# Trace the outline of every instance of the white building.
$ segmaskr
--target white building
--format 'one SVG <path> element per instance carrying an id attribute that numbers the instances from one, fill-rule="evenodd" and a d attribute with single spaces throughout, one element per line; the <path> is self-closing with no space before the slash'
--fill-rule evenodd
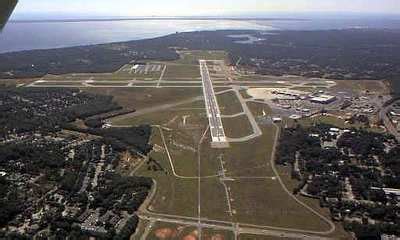
<path id="1" fill-rule="evenodd" d="M 274 123 L 281 122 L 282 122 L 282 118 L 278 117 L 273 117 L 272 120 Z"/>
<path id="2" fill-rule="evenodd" d="M 301 119 L 302 117 L 302 116 L 294 114 L 292 115 L 288 118 L 295 120 Z"/>
<path id="3" fill-rule="evenodd" d="M 335 96 L 327 95 L 318 95 L 320 96 L 312 97 L 310 100 L 311 102 L 321 104 L 328 104 L 333 102 L 337 99 L 336 98 Z"/>

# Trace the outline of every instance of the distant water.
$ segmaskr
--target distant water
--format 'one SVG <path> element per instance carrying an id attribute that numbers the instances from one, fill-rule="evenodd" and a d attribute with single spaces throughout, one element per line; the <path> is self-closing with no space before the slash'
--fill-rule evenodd
<path id="1" fill-rule="evenodd" d="M 309 30 L 332 29 L 355 28 L 400 28 L 400 21 L 392 20 L 383 20 L 379 21 L 375 20 L 361 19 L 363 20 L 326 20 L 304 21 L 254 21 L 214 20 L 132 20 L 110 21 L 90 21 L 68 22 L 9 22 L 0 34 L 0 53 L 25 50 L 57 48 L 84 45 L 153 38 L 177 32 L 209 30 L 261 30 L 265 31 L 272 30 Z"/>
<path id="2" fill-rule="evenodd" d="M 69 22 L 11 22 L 7 24 L 0 36 L 0 53 L 15 51 L 37 49 L 44 49 L 103 43 L 126 41 L 151 38 L 168 35 L 177 32 L 197 31 L 208 30 L 223 30 L 227 29 L 240 30 L 246 29 L 257 30 L 274 30 L 271 26 L 258 24 L 254 22 L 242 21 L 214 20 L 128 20 L 124 21 L 91 21 Z"/>
<path id="3" fill-rule="evenodd" d="M 275 28 L 285 30 L 328 30 L 355 29 L 400 29 L 400 17 L 390 18 L 379 17 L 375 17 L 369 18 L 363 17 L 361 18 L 349 18 L 339 19 L 335 18 L 327 19 L 320 19 L 300 21 L 292 21 L 278 20 L 270 22 L 262 21 L 256 21 L 257 24 L 264 25 L 272 26 Z"/>

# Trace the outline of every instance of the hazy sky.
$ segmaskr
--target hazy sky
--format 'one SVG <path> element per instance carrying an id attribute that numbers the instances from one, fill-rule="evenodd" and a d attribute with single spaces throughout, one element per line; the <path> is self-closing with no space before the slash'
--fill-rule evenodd
<path id="1" fill-rule="evenodd" d="M 62 13 L 74 15 L 91 15 L 114 16 L 178 16 L 201 15 L 224 15 L 245 13 L 247 14 L 263 12 L 311 12 L 316 11 L 321 12 L 355 12 L 400 14 L 400 0 L 20 0 L 15 13 L 18 15 L 34 13 Z"/>

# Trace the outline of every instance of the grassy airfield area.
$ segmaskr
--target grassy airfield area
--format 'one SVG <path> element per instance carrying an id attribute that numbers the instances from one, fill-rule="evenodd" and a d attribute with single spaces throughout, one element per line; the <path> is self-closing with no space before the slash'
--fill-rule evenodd
<path id="1" fill-rule="evenodd" d="M 243 104 L 246 104 L 262 132 L 261 136 L 241 142 L 231 142 L 229 148 L 217 149 L 210 147 L 211 139 L 203 96 L 198 59 L 206 59 L 216 93 L 233 89 L 232 85 L 275 87 L 285 87 L 291 84 L 261 82 L 274 80 L 270 77 L 252 76 L 242 76 L 224 64 L 227 54 L 219 51 L 180 51 L 181 59 L 170 62 L 145 62 L 137 71 L 134 63 L 125 65 L 115 73 L 107 74 L 74 74 L 59 76 L 45 76 L 36 87 L 63 84 L 80 87 L 84 91 L 112 96 L 122 106 L 127 109 L 136 108 L 136 112 L 110 119 L 114 126 L 126 126 L 149 124 L 153 126 L 153 133 L 151 141 L 154 147 L 148 158 L 128 170 L 135 175 L 151 177 L 155 182 L 155 189 L 142 213 L 161 220 L 153 221 L 143 220 L 139 231 L 150 239 L 182 239 L 187 236 L 199 237 L 197 222 L 209 222 L 217 226 L 202 229 L 202 237 L 208 236 L 217 239 L 233 239 L 235 224 L 245 227 L 254 227 L 264 229 L 280 229 L 279 231 L 297 231 L 322 232 L 330 230 L 330 226 L 318 216 L 297 202 L 284 189 L 277 177 L 282 176 L 285 184 L 293 184 L 282 168 L 274 172 L 273 155 L 279 127 L 265 120 L 273 116 L 269 105 L 252 102 L 241 102 L 233 91 L 224 92 L 216 96 L 221 111 L 223 124 L 227 137 L 238 138 L 251 135 L 253 130 Z M 306 199 L 301 200 L 326 217 L 326 212 L 318 207 L 317 201 Z M 253 238 L 254 235 L 241 234 L 238 239 L 273 239 L 268 237 Z M 344 236 L 342 230 L 338 228 L 328 236 Z M 239 94 L 245 99 L 251 99 L 245 91 L 241 90 Z M 321 87 L 321 85 L 308 84 L 304 87 Z M 261 83 L 245 83 L 250 80 Z"/>

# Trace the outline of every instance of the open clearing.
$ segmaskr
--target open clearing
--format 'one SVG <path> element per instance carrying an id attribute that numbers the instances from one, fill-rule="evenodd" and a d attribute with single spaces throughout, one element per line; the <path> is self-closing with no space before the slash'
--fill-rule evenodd
<path id="1" fill-rule="evenodd" d="M 188 102 L 183 102 L 187 99 L 201 96 L 201 88 L 197 89 L 188 88 L 176 89 L 161 88 L 148 90 L 144 89 L 130 96 L 131 91 L 126 91 L 122 96 L 119 89 L 111 95 L 116 95 L 118 101 L 133 104 L 139 102 L 141 107 L 137 114 L 113 121 L 113 124 L 124 125 L 150 124 L 154 126 L 151 142 L 155 146 L 149 157 L 153 163 L 144 163 L 134 174 L 151 177 L 157 182 L 152 200 L 144 213 L 150 215 L 180 219 L 191 226 L 180 227 L 182 232 L 192 232 L 198 229 L 196 222 L 220 221 L 223 226 L 238 223 L 244 226 L 273 228 L 321 232 L 328 231 L 330 226 L 318 216 L 299 204 L 283 190 L 273 169 L 271 162 L 277 131 L 277 127 L 270 122 L 259 124 L 263 135 L 243 142 L 231 143 L 228 149 L 213 149 L 210 145 L 210 139 L 207 118 L 203 100 L 199 99 Z M 242 104 L 235 93 L 232 91 L 217 95 L 222 115 L 240 115 L 223 118 L 226 134 L 230 137 L 242 137 L 253 133 L 248 117 L 243 111 Z M 256 119 L 271 116 L 271 110 L 268 105 L 247 101 L 247 106 Z M 170 96 L 177 96 L 183 103 L 153 112 L 139 111 L 154 108 L 170 100 Z M 222 230 L 226 227 L 213 230 L 217 234 L 221 234 L 231 240 L 234 232 Z M 307 199 L 307 203 L 319 210 L 315 201 Z M 151 167 L 155 161 L 162 170 L 155 170 Z M 239 234 L 240 239 L 250 239 L 251 235 Z M 207 230 L 203 228 L 201 234 L 207 234 Z M 241 96 L 249 97 L 242 91 Z M 179 224 L 169 224 L 178 228 Z M 184 61 L 191 61 L 197 58 L 191 58 Z M 135 100 L 140 96 L 141 100 Z"/>
<path id="2" fill-rule="evenodd" d="M 202 92 L 201 88 L 135 88 L 87 88 L 83 90 L 90 92 L 101 94 L 110 95 L 114 97 L 114 98 L 121 106 L 129 108 L 134 108 L 138 110 L 148 107 L 152 107 L 168 103 L 172 103 L 181 101 L 190 98 L 195 97 L 202 96 Z"/>
<path id="3" fill-rule="evenodd" d="M 280 127 L 271 122 L 272 112 L 269 105 L 251 102 L 251 94 L 234 85 L 247 86 L 255 86 L 266 89 L 286 87 L 293 89 L 297 87 L 315 90 L 325 86 L 325 83 L 311 82 L 301 82 L 305 78 L 286 76 L 281 77 L 240 75 L 224 64 L 228 54 L 220 51 L 180 51 L 181 59 L 167 63 L 157 62 L 145 62 L 144 66 L 154 65 L 155 73 L 144 70 L 133 71 L 132 64 L 125 65 L 117 72 L 110 74 L 82 74 L 59 76 L 47 76 L 37 85 L 60 84 L 82 85 L 81 89 L 89 92 L 113 96 L 116 102 L 126 109 L 134 109 L 138 111 L 110 119 L 113 125 L 123 127 L 144 124 L 153 125 L 151 143 L 154 147 L 149 156 L 133 167 L 129 173 L 153 178 L 155 183 L 153 191 L 139 212 L 145 226 L 141 226 L 140 231 L 147 235 L 147 239 L 182 239 L 186 236 L 205 239 L 209 237 L 215 240 L 227 239 L 270 239 L 278 233 L 290 232 L 299 237 L 305 233 L 317 236 L 344 237 L 341 228 L 333 228 L 325 217 L 327 212 L 318 207 L 318 201 L 294 197 L 285 188 L 286 184 L 290 190 L 295 182 L 289 178 L 289 174 L 280 168 L 275 169 L 272 159 Z M 215 91 L 228 91 L 217 95 L 226 135 L 231 138 L 240 138 L 225 149 L 215 149 L 211 147 L 210 131 L 204 103 L 200 76 L 199 59 L 207 60 Z M 270 237 L 249 235 L 253 231 Z M 255 129 L 261 133 L 247 138 Z M 272 228 L 276 233 L 268 233 Z M 259 99 L 266 95 L 261 93 Z M 248 227 L 251 231 L 245 232 Z"/>
<path id="4" fill-rule="evenodd" d="M 198 239 L 199 233 L 196 228 L 187 225 L 162 222 L 155 222 L 152 226 L 149 233 L 145 239 L 156 240 L 177 240 L 181 239 L 186 240 Z M 217 240 L 228 240 L 233 239 L 233 232 L 217 230 L 210 228 L 206 228 L 202 230 L 202 239 Z"/>
<path id="5" fill-rule="evenodd" d="M 222 121 L 224 126 L 225 132 L 227 137 L 232 138 L 239 138 L 247 136 L 252 134 L 253 130 L 249 121 L 246 115 L 236 116 L 238 117 L 228 118 L 222 118 Z"/>
<path id="6" fill-rule="evenodd" d="M 201 101 L 174 108 L 164 112 L 165 118 L 156 124 L 165 125 L 164 135 L 167 147 L 173 160 L 172 163 L 178 176 L 174 176 L 164 145 L 158 128 L 154 129 L 152 143 L 157 146 L 150 156 L 158 162 L 166 171 L 151 171 L 145 163 L 136 174 L 153 177 L 157 183 L 157 190 L 152 202 L 148 209 L 152 212 L 196 218 L 198 213 L 198 165 L 197 158 L 199 154 L 201 159 L 200 168 L 200 194 L 201 218 L 255 225 L 312 230 L 316 231 L 329 228 L 326 224 L 307 210 L 288 197 L 274 177 L 270 162 L 276 128 L 271 125 L 262 127 L 264 134 L 260 137 L 245 143 L 233 143 L 229 149 L 211 149 L 208 133 L 200 147 L 200 153 L 188 154 L 188 149 L 200 141 L 201 134 L 206 129 L 207 123 L 205 116 L 200 114 L 201 108 Z M 188 109 L 192 109 L 198 114 L 193 114 L 188 118 L 192 118 L 190 129 L 183 130 L 178 120 L 171 121 L 171 119 L 179 119 L 188 114 Z M 265 107 L 261 104 L 250 103 L 250 109 L 257 111 Z M 225 172 L 226 180 L 221 178 L 221 171 Z M 151 117 L 141 116 L 146 121 L 150 121 Z M 183 142 L 187 147 L 179 147 Z M 159 120 L 159 116 L 153 115 L 155 119 Z M 175 145 L 172 140 L 179 143 Z M 307 218 L 307 223 L 303 220 Z M 225 186 L 228 190 L 227 194 Z"/>
<path id="7" fill-rule="evenodd" d="M 196 218 L 198 214 L 198 192 L 200 196 L 201 218 L 266 226 L 313 230 L 328 229 L 325 223 L 288 197 L 274 177 L 270 162 L 276 128 L 271 125 L 262 127 L 264 134 L 260 137 L 244 143 L 233 143 L 229 149 L 214 149 L 210 147 L 210 140 L 207 133 L 199 149 L 195 146 L 200 143 L 202 133 L 206 130 L 207 121 L 201 101 L 191 103 L 165 110 L 161 113 L 153 113 L 148 116 L 144 115 L 131 120 L 132 125 L 148 122 L 164 126 L 162 131 L 155 127 L 153 132 L 152 143 L 156 146 L 150 157 L 155 160 L 163 167 L 165 171 L 151 171 L 146 163 L 135 174 L 153 177 L 157 183 L 157 190 L 148 209 L 153 213 L 168 214 Z M 256 114 L 265 109 L 268 113 L 268 107 L 261 104 L 249 103 L 249 107 Z M 198 154 L 200 154 L 200 192 L 198 186 Z M 172 159 L 173 171 L 165 146 L 167 147 Z M 183 119 L 186 115 L 186 127 L 183 126 Z M 225 173 L 227 179 L 222 179 L 221 172 Z M 162 142 L 161 131 L 167 141 Z M 305 224 L 304 218 L 310 219 Z M 177 176 L 173 175 L 174 170 Z"/>
<path id="8" fill-rule="evenodd" d="M 228 183 L 228 185 L 231 189 L 234 198 L 233 207 L 236 211 L 235 218 L 239 221 L 251 224 L 264 225 L 279 227 L 298 228 L 318 231 L 319 230 L 328 228 L 328 226 L 317 218 L 309 216 L 305 222 L 303 217 L 307 216 L 307 212 L 303 210 L 300 206 L 291 199 L 286 197 L 286 193 L 280 191 L 281 186 L 279 184 L 276 180 L 268 179 L 241 179 L 241 180 Z"/>
<path id="9" fill-rule="evenodd" d="M 226 52 L 222 51 L 179 51 L 181 58 L 180 60 L 176 61 L 177 63 L 186 64 L 198 64 L 199 59 L 210 60 L 225 60 L 228 56 Z"/>
<path id="10" fill-rule="evenodd" d="M 217 97 L 217 101 L 222 115 L 232 115 L 240 113 L 244 112 L 243 111 L 243 109 L 239 100 L 234 92 L 225 92 L 227 93 L 220 94 L 215 97 Z"/>
<path id="11" fill-rule="evenodd" d="M 164 76 L 164 79 L 176 80 L 177 79 L 200 78 L 200 69 L 198 65 L 189 65 L 179 64 L 181 65 L 175 64 L 168 64 L 167 67 L 166 72 Z"/>

